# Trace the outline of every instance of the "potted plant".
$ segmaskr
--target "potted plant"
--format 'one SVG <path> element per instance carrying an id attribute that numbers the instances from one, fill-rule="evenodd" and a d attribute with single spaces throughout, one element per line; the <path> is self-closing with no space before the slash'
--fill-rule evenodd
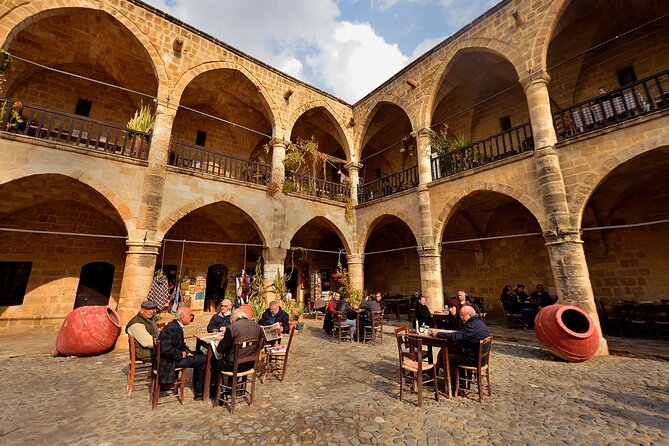
<path id="1" fill-rule="evenodd" d="M 144 105 L 140 102 L 140 109 L 136 111 L 132 118 L 127 122 L 128 136 L 132 143 L 131 148 L 131 156 L 139 157 L 143 158 L 149 141 L 149 135 L 153 129 L 155 122 L 155 117 L 148 105 Z"/>
<path id="2" fill-rule="evenodd" d="M 301 304 L 297 305 L 295 310 L 297 317 L 297 325 L 296 327 L 299 333 L 303 332 L 304 328 L 304 320 L 303 316 L 306 310 L 306 309 L 303 303 L 299 303 Z"/>

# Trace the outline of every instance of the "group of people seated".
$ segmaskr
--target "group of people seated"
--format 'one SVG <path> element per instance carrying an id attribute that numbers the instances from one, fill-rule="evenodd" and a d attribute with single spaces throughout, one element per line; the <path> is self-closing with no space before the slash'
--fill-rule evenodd
<path id="1" fill-rule="evenodd" d="M 466 292 L 460 289 L 455 297 L 446 301 L 444 317 L 440 317 L 439 320 L 435 320 L 426 304 L 426 298 L 422 294 L 418 296 L 418 300 L 415 307 L 415 322 L 420 326 L 452 330 L 459 330 L 461 327 L 461 319 L 459 316 L 460 309 L 465 306 L 469 306 L 474 310 L 476 315 L 482 314 L 480 308 Z"/>
<path id="2" fill-rule="evenodd" d="M 500 300 L 506 312 L 513 314 L 521 314 L 523 324 L 529 328 L 533 328 L 534 320 L 538 311 L 542 308 L 553 304 L 557 302 L 557 298 L 551 297 L 544 289 L 543 284 L 537 284 L 534 293 L 533 291 L 529 297 L 525 291 L 524 284 L 518 284 L 514 290 L 511 285 L 507 285 L 503 288 Z"/>
<path id="3" fill-rule="evenodd" d="M 361 303 L 359 307 L 360 314 L 359 317 L 361 327 L 357 327 L 357 313 L 350 303 L 350 297 L 349 293 L 340 293 L 336 291 L 332 293 L 332 298 L 328 304 L 324 321 L 323 328 L 327 334 L 331 335 L 335 322 L 345 326 L 351 327 L 349 331 L 351 340 L 356 339 L 357 330 L 364 330 L 364 326 L 371 326 L 372 322 L 372 313 L 375 311 L 382 311 L 384 305 L 382 300 L 382 296 L 380 292 L 368 295 Z M 335 311 L 340 314 L 341 320 L 335 321 L 334 316 Z"/>
<path id="4" fill-rule="evenodd" d="M 160 331 L 154 319 L 160 307 L 153 301 L 147 300 L 142 303 L 139 312 L 126 324 L 126 333 L 134 337 L 136 358 L 144 362 L 152 362 L 155 358 L 155 341 L 160 340 L 160 360 L 158 376 L 160 385 L 166 385 L 176 381 L 176 368 L 192 368 L 195 400 L 201 400 L 203 396 L 206 356 L 198 351 L 192 351 L 185 343 L 184 328 L 195 319 L 190 307 L 179 307 L 173 320 Z M 290 333 L 288 314 L 282 310 L 276 301 L 272 301 L 258 322 L 249 319 L 245 311 L 240 308 L 233 308 L 232 302 L 227 298 L 220 302 L 217 312 L 212 317 L 207 326 L 207 332 L 212 333 L 219 332 L 219 342 L 215 350 L 222 355 L 218 361 L 212 356 L 212 378 L 214 385 L 220 371 L 232 371 L 234 362 L 234 344 L 238 342 L 263 339 L 263 330 L 260 325 L 271 325 L 279 322 L 283 333 Z M 216 386 L 211 386 L 213 394 Z M 248 352 L 241 351 L 242 356 Z M 242 367 L 239 371 L 245 371 Z"/>

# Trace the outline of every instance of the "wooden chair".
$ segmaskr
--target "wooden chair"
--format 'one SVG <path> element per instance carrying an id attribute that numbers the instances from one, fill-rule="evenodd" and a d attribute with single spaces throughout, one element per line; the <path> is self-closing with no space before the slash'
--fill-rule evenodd
<path id="1" fill-rule="evenodd" d="M 403 401 L 404 390 L 405 386 L 409 387 L 412 391 L 417 393 L 418 397 L 418 407 L 422 407 L 423 397 L 422 391 L 423 385 L 431 383 L 434 389 L 436 401 L 439 401 L 439 396 L 436 373 L 436 365 L 423 362 L 422 340 L 420 338 L 408 336 L 406 325 L 395 330 L 398 348 L 400 371 L 400 401 Z"/>
<path id="2" fill-rule="evenodd" d="M 185 368 L 176 368 L 177 378 L 173 383 L 163 386 L 159 383 L 159 369 L 161 357 L 160 352 L 160 340 L 156 339 L 154 349 L 155 353 L 155 359 L 152 370 L 152 382 L 151 384 L 152 388 L 150 401 L 151 401 L 153 411 L 157 408 L 161 390 L 164 390 L 176 392 L 177 398 L 183 406 L 184 402 L 184 396 L 186 372 Z"/>
<path id="3" fill-rule="evenodd" d="M 134 336 L 129 335 L 128 339 L 129 345 L 129 359 L 128 366 L 127 389 L 127 396 L 131 395 L 133 388 L 137 385 L 145 385 L 151 389 L 152 364 L 149 362 L 144 362 L 136 359 L 135 341 Z"/>
<path id="4" fill-rule="evenodd" d="M 263 376 L 261 380 L 264 384 L 264 381 L 270 373 L 279 373 L 277 377 L 279 381 L 282 381 L 285 376 L 288 362 L 288 358 L 291 345 L 295 330 L 295 328 L 291 326 L 289 340 L 284 351 L 271 351 L 276 347 L 265 347 L 264 370 Z"/>
<path id="5" fill-rule="evenodd" d="M 617 318 L 613 316 L 609 316 L 608 312 L 603 301 L 598 299 L 597 304 L 598 315 L 602 329 L 602 330 L 611 334 L 614 327 L 621 333 L 621 329 L 620 322 Z"/>
<path id="6" fill-rule="evenodd" d="M 472 366 L 458 365 L 456 376 L 456 390 L 455 394 L 459 395 L 461 390 L 464 393 L 470 392 L 470 384 L 477 384 L 479 398 L 479 402 L 483 402 L 483 389 L 482 380 L 484 372 L 486 377 L 488 392 L 488 397 L 492 394 L 490 382 L 489 367 L 489 359 L 493 337 L 489 336 L 479 342 L 479 349 L 478 362 L 476 366 Z M 461 383 L 465 386 L 461 388 Z"/>
<path id="7" fill-rule="evenodd" d="M 370 339 L 374 345 L 377 339 L 382 343 L 383 337 L 383 311 L 373 311 L 371 325 L 364 326 L 363 341 L 364 342 Z"/>
<path id="8" fill-rule="evenodd" d="M 247 402 L 249 406 L 253 406 L 253 401 L 257 368 L 263 345 L 263 338 L 247 341 L 239 341 L 234 343 L 234 359 L 232 371 L 221 371 L 218 378 L 216 397 L 216 401 L 220 401 L 221 393 L 222 388 L 229 392 L 230 398 L 230 413 L 234 414 L 236 406 L 236 401 L 238 396 L 248 397 Z M 224 384 L 223 376 L 229 377 L 231 381 L 230 385 Z M 240 371 L 240 367 L 245 364 L 252 367 L 245 371 Z M 250 380 L 251 384 L 251 390 L 247 391 L 247 385 Z"/>
<path id="9" fill-rule="evenodd" d="M 334 337 L 338 338 L 338 343 L 341 343 L 343 336 L 347 336 L 352 343 L 351 326 L 345 325 L 343 323 L 346 319 L 342 313 L 338 311 L 333 311 L 333 328 L 332 332 Z"/>
<path id="10" fill-rule="evenodd" d="M 512 312 L 510 308 L 506 305 L 503 306 L 507 325 L 507 328 L 512 329 L 518 327 L 525 329 L 526 327 L 522 317 L 522 314 L 518 312 Z"/>

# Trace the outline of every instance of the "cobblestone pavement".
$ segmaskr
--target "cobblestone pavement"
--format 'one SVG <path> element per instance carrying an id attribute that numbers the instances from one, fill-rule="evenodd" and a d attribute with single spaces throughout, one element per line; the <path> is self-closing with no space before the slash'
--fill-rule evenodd
<path id="1" fill-rule="evenodd" d="M 0 375 L 4 377 L 4 402 L 0 411 L 0 445 L 104 445 L 183 444 L 354 445 L 363 444 L 396 445 L 487 444 L 586 445 L 669 444 L 669 363 L 665 361 L 615 356 L 596 358 L 578 365 L 554 360 L 521 330 L 515 340 L 504 328 L 492 327 L 495 338 L 491 361 L 492 397 L 486 397 L 484 403 L 464 398 L 434 400 L 428 391 L 423 408 L 416 408 L 416 396 L 408 394 L 403 403 L 399 401 L 397 346 L 390 326 L 386 326 L 383 345 L 335 344 L 320 330 L 321 321 L 307 321 L 305 332 L 294 337 L 287 378 L 283 383 L 271 378 L 257 387 L 254 407 L 241 403 L 233 416 L 225 408 L 194 401 L 189 389 L 184 407 L 172 398 L 163 399 L 155 413 L 150 410 L 147 391 L 139 388 L 129 397 L 125 396 L 127 353 L 113 353 L 93 358 L 53 358 L 42 352 L 4 359 L 0 367 Z"/>

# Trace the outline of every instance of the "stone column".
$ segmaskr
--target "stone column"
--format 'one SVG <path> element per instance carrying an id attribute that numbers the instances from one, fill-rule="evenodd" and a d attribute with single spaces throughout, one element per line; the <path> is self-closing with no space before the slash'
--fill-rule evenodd
<path id="1" fill-rule="evenodd" d="M 128 349 L 125 325 L 139 310 L 141 303 L 146 300 L 152 283 L 160 243 L 137 240 L 130 240 L 126 242 L 128 247 L 123 274 L 117 310 L 123 324 L 121 335 L 117 341 L 116 348 L 121 350 Z"/>
<path id="2" fill-rule="evenodd" d="M 269 143 L 272 147 L 272 173 L 271 178 L 274 183 L 278 184 L 278 185 L 281 190 L 285 176 L 285 167 L 283 163 L 285 156 L 285 151 L 288 143 L 282 139 L 274 138 Z"/>
<path id="3" fill-rule="evenodd" d="M 265 296 L 265 299 L 268 304 L 272 300 L 278 299 L 279 297 L 274 291 L 272 285 L 277 275 L 284 274 L 284 266 L 286 258 L 287 249 L 279 247 L 268 247 L 263 249 L 263 282 L 264 286 L 269 288 Z"/>
<path id="4" fill-rule="evenodd" d="M 422 128 L 412 133 L 412 134 L 416 139 L 418 162 L 419 185 L 425 185 L 432 181 L 431 156 L 430 136 L 435 132 L 428 128 Z"/>
<path id="5" fill-rule="evenodd" d="M 167 162 L 171 137 L 172 126 L 177 110 L 159 102 L 156 112 L 156 116 L 148 158 L 148 165 L 145 172 L 142 186 L 140 212 L 137 228 L 146 230 L 149 239 L 153 239 L 156 231 L 161 209 L 165 182 Z"/>
<path id="6" fill-rule="evenodd" d="M 535 145 L 535 154 L 536 177 L 545 213 L 548 218 L 548 223 L 544 233 L 551 261 L 551 267 L 561 303 L 576 305 L 588 313 L 595 323 L 600 337 L 598 355 L 608 355 L 607 343 L 602 334 L 582 243 L 579 234 L 579 230 L 572 225 L 569 214 L 567 195 L 555 146 L 557 140 L 553 124 L 547 85 L 549 77 L 544 71 L 531 76 L 526 82 L 525 89 Z"/>
<path id="7" fill-rule="evenodd" d="M 355 289 L 359 291 L 362 295 L 364 292 L 364 254 L 347 254 L 347 267 L 349 272 L 350 286 Z"/>
<path id="8" fill-rule="evenodd" d="M 358 196 L 359 176 L 359 172 L 362 167 L 362 164 L 355 162 L 350 162 L 344 166 L 347 170 L 349 175 L 351 200 L 354 207 L 358 204 Z"/>
<path id="9" fill-rule="evenodd" d="M 421 281 L 421 292 L 426 298 L 426 303 L 432 312 L 443 309 L 443 292 L 442 283 L 440 247 L 439 246 L 422 249 L 419 245 L 418 250 L 420 267 Z"/>

